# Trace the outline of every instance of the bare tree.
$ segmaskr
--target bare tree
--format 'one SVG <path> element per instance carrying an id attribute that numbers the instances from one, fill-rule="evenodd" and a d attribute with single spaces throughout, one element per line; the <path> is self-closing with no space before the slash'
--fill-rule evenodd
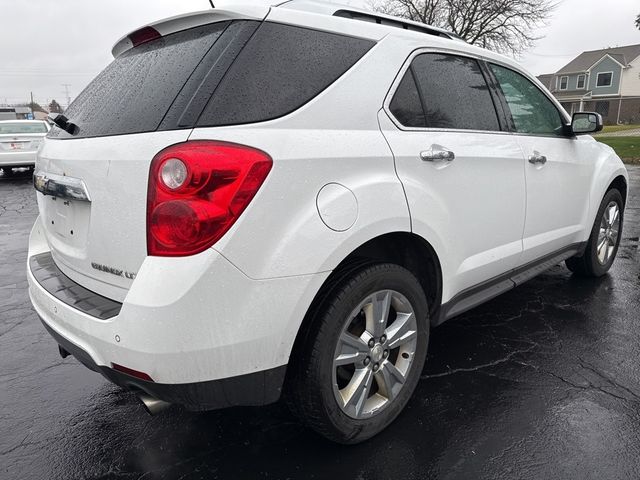
<path id="1" fill-rule="evenodd" d="M 63 110 L 59 103 L 54 99 L 50 102 L 49 107 L 49 111 L 52 113 L 61 113 L 64 111 Z"/>
<path id="2" fill-rule="evenodd" d="M 370 0 L 370 5 L 377 11 L 444 28 L 455 33 L 470 43 L 501 52 L 517 54 L 531 46 L 539 37 L 534 34 L 535 30 L 545 25 L 557 3 L 553 0 Z"/>
<path id="3" fill-rule="evenodd" d="M 640 28 L 640 14 L 638 14 L 638 16 L 637 16 L 635 21 L 635 25 L 639 30 Z"/>

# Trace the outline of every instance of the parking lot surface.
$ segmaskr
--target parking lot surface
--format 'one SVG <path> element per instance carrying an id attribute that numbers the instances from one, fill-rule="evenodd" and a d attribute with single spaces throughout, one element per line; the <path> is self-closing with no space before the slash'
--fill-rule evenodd
<path id="1" fill-rule="evenodd" d="M 160 479 L 261 478 L 410 479 L 417 478 L 565 479 L 640 478 L 640 252 L 640 167 L 630 167 L 631 183 L 623 237 L 617 260 L 610 274 L 597 280 L 574 277 L 561 265 L 522 286 L 434 330 L 424 376 L 405 412 L 381 435 L 361 445 L 348 447 L 330 444 L 296 422 L 281 404 L 260 408 L 245 408 L 194 414 L 175 408 L 150 418 L 133 395 L 111 385 L 70 357 L 62 361 L 55 343 L 45 331 L 29 304 L 25 271 L 27 237 L 38 212 L 29 176 L 0 180 L 0 475 L 1 479 L 74 479 L 87 478 Z"/>

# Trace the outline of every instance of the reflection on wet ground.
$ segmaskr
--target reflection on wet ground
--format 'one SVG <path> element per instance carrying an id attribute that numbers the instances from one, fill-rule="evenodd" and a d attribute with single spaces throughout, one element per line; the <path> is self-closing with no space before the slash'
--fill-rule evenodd
<path id="1" fill-rule="evenodd" d="M 53 342 L 32 312 L 27 297 L 25 269 L 27 235 L 37 212 L 28 176 L 0 180 L 0 445 L 0 478 L 161 478 L 303 478 L 405 479 L 414 478 L 640 478 L 640 331 L 639 246 L 640 224 L 640 168 L 634 168 L 621 249 L 611 274 L 599 280 L 577 279 L 561 266 L 433 331 L 427 367 L 408 409 L 382 434 L 361 446 L 345 447 L 328 443 L 294 421 L 282 405 L 194 414 L 174 409 L 156 417 L 148 417 L 132 395 L 121 391 L 70 358 L 61 361 Z"/>

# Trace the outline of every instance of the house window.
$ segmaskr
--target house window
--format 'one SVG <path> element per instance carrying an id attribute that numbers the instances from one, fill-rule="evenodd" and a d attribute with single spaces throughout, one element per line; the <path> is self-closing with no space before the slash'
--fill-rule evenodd
<path id="1" fill-rule="evenodd" d="M 610 87 L 612 84 L 612 76 L 613 72 L 602 72 L 597 74 L 597 78 L 596 85 L 598 87 Z"/>
<path id="2" fill-rule="evenodd" d="M 560 78 L 560 90 L 566 90 L 568 85 L 568 78 L 567 76 L 563 76 L 561 77 Z"/>
<path id="3" fill-rule="evenodd" d="M 585 81 L 586 77 L 583 73 L 583 75 L 578 75 L 577 80 L 577 89 L 584 89 L 585 87 Z"/>

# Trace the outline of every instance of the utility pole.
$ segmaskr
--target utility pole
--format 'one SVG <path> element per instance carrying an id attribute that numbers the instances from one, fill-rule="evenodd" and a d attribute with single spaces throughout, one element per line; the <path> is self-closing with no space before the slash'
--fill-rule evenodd
<path id="1" fill-rule="evenodd" d="M 66 107 L 68 108 L 71 102 L 71 100 L 69 92 L 69 86 L 70 88 L 71 84 L 62 84 L 62 85 L 65 89 L 65 93 L 67 101 L 67 103 Z"/>

